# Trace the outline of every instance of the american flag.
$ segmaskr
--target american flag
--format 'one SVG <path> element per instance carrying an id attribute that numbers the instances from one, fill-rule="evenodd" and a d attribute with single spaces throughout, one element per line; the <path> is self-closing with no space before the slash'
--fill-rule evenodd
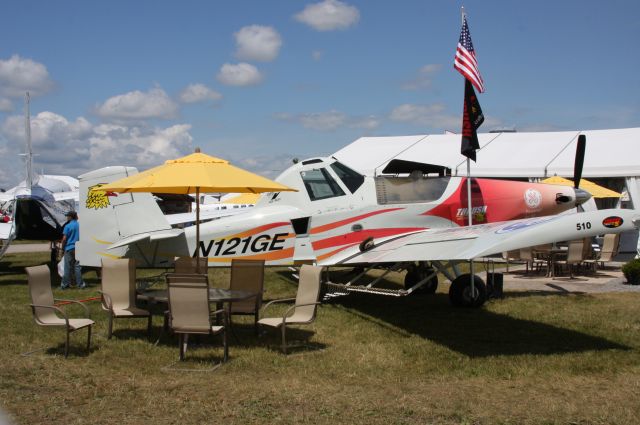
<path id="1" fill-rule="evenodd" d="M 466 79 L 470 81 L 473 85 L 480 93 L 484 92 L 484 84 L 478 66 L 466 18 L 466 16 L 463 16 L 463 22 L 460 36 L 456 51 L 456 54 L 454 62 L 454 68 L 460 72 Z"/>

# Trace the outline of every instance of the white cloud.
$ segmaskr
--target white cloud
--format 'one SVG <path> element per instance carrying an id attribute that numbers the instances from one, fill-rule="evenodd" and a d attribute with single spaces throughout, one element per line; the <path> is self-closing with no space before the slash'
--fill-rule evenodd
<path id="1" fill-rule="evenodd" d="M 0 98 L 0 112 L 12 112 L 14 109 L 13 104 L 11 100 L 7 98 Z"/>
<path id="2" fill-rule="evenodd" d="M 226 85 L 237 86 L 246 86 L 259 84 L 263 80 L 263 76 L 255 66 L 247 63 L 241 62 L 243 63 L 233 64 L 225 63 L 221 68 L 217 76 L 218 81 Z"/>
<path id="3" fill-rule="evenodd" d="M 442 104 L 421 105 L 411 104 L 403 104 L 393 109 L 389 117 L 392 121 L 404 122 L 431 128 L 455 129 L 461 125 L 461 116 L 444 113 L 446 107 Z"/>
<path id="4" fill-rule="evenodd" d="M 462 111 L 458 114 L 445 113 L 446 107 L 442 104 L 437 103 L 429 105 L 403 104 L 393 109 L 388 117 L 393 121 L 403 122 L 425 127 L 431 129 L 437 129 L 457 131 L 461 128 L 462 122 Z M 482 128 L 488 131 L 496 126 L 502 125 L 501 120 L 486 116 Z"/>
<path id="5" fill-rule="evenodd" d="M 371 116 L 352 119 L 350 126 L 355 128 L 359 128 L 367 130 L 372 130 L 380 126 L 380 121 L 376 116 L 371 115 Z"/>
<path id="6" fill-rule="evenodd" d="M 184 103 L 195 103 L 209 100 L 210 101 L 215 101 L 221 99 L 222 95 L 219 93 L 202 84 L 197 83 L 188 85 L 185 89 L 183 89 L 179 96 L 180 101 Z"/>
<path id="7" fill-rule="evenodd" d="M 325 112 L 296 114 L 282 113 L 274 115 L 274 118 L 282 121 L 297 123 L 308 129 L 323 131 L 332 131 L 342 127 L 348 127 L 365 129 L 370 130 L 377 128 L 380 124 L 379 120 L 375 116 L 361 117 L 350 116 L 342 112 L 335 110 Z"/>
<path id="8" fill-rule="evenodd" d="M 433 79 L 443 66 L 439 64 L 429 64 L 420 68 L 417 75 L 411 80 L 406 82 L 402 85 L 402 89 L 407 90 L 412 90 L 427 89 L 431 87 Z"/>
<path id="9" fill-rule="evenodd" d="M 142 170 L 160 164 L 167 159 L 179 157 L 191 151 L 192 138 L 189 133 L 191 125 L 181 124 L 160 128 L 141 125 L 93 124 L 83 117 L 70 121 L 58 114 L 51 112 L 42 112 L 31 118 L 33 151 L 37 155 L 34 159 L 34 167 L 39 172 L 76 176 L 88 171 L 110 165 L 124 165 L 135 166 Z M 24 177 L 23 166 L 18 159 L 18 153 L 24 152 L 24 118 L 20 115 L 7 117 L 0 127 L 0 152 L 4 152 L 4 158 L 16 158 L 5 167 L 9 172 L 0 175 L 0 187 L 11 187 Z"/>
<path id="10" fill-rule="evenodd" d="M 323 131 L 334 130 L 346 124 L 347 120 L 346 114 L 334 110 L 328 112 L 303 114 L 298 117 L 299 122 L 306 128 Z"/>
<path id="11" fill-rule="evenodd" d="M 258 61 L 273 61 L 278 56 L 280 48 L 282 45 L 282 39 L 278 32 L 273 27 L 254 25 L 242 27 L 234 36 L 237 44 L 236 57 L 241 60 Z"/>
<path id="12" fill-rule="evenodd" d="M 100 117 L 120 120 L 138 120 L 154 118 L 170 119 L 176 116 L 178 108 L 175 102 L 167 95 L 165 91 L 159 88 L 154 88 L 145 93 L 138 90 L 115 96 L 108 99 L 102 104 L 96 107 L 96 112 Z"/>
<path id="13" fill-rule="evenodd" d="M 23 58 L 18 55 L 14 55 L 6 60 L 0 60 L 0 94 L 10 97 L 19 97 L 24 96 L 25 92 L 29 91 L 31 95 L 35 96 L 43 94 L 47 92 L 53 88 L 53 82 L 50 78 L 47 68 L 42 64 L 29 59 Z"/>
<path id="14" fill-rule="evenodd" d="M 306 24 L 319 31 L 344 30 L 354 25 L 359 21 L 360 15 L 359 10 L 355 7 L 342 2 L 338 0 L 325 0 L 321 2 L 307 5 L 303 11 L 293 17 L 300 22 Z"/>
<path id="15" fill-rule="evenodd" d="M 233 155 L 227 158 L 232 164 L 265 177 L 273 179 L 277 177 L 282 172 L 291 166 L 293 157 L 289 154 L 275 154 L 273 155 L 241 156 L 235 156 Z"/>
<path id="16" fill-rule="evenodd" d="M 93 128 L 93 133 L 89 139 L 90 146 L 91 162 L 99 162 L 98 166 L 130 164 L 142 169 L 161 164 L 166 160 L 182 156 L 191 150 L 192 137 L 189 133 L 191 126 L 187 124 L 179 124 L 164 128 L 140 126 L 126 126 L 110 124 L 102 124 Z M 104 158 L 109 158 L 110 164 L 106 164 Z"/>

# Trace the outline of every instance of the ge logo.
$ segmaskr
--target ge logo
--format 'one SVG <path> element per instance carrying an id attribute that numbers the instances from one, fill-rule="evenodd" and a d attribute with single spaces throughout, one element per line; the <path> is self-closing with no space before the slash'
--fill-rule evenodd
<path id="1" fill-rule="evenodd" d="M 542 202 L 542 197 L 541 193 L 537 190 L 533 189 L 528 189 L 524 195 L 524 199 L 526 204 L 528 208 L 533 209 L 539 208 Z"/>

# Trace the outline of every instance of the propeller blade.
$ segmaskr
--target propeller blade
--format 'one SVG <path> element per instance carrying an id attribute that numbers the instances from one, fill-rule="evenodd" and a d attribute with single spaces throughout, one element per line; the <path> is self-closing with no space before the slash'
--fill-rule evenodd
<path id="1" fill-rule="evenodd" d="M 578 189 L 582 175 L 586 145 L 586 136 L 581 134 L 578 138 L 575 161 L 574 166 L 574 188 Z"/>

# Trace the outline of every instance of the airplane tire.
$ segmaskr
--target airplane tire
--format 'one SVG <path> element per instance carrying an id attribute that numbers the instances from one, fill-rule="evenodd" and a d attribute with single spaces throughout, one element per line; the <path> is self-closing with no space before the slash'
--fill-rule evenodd
<path id="1" fill-rule="evenodd" d="M 434 269 L 430 267 L 423 267 L 412 265 L 408 270 L 404 280 L 404 285 L 405 289 L 408 289 L 434 272 Z M 415 291 L 416 294 L 432 294 L 436 292 L 438 285 L 438 278 L 436 274 L 426 283 Z"/>
<path id="2" fill-rule="evenodd" d="M 452 283 L 449 292 L 449 298 L 452 305 L 456 307 L 466 307 L 477 308 L 483 305 L 486 300 L 486 286 L 483 280 L 478 276 L 474 274 L 474 292 L 475 297 L 472 297 L 471 291 L 470 278 L 470 274 L 463 274 L 456 278 Z"/>

